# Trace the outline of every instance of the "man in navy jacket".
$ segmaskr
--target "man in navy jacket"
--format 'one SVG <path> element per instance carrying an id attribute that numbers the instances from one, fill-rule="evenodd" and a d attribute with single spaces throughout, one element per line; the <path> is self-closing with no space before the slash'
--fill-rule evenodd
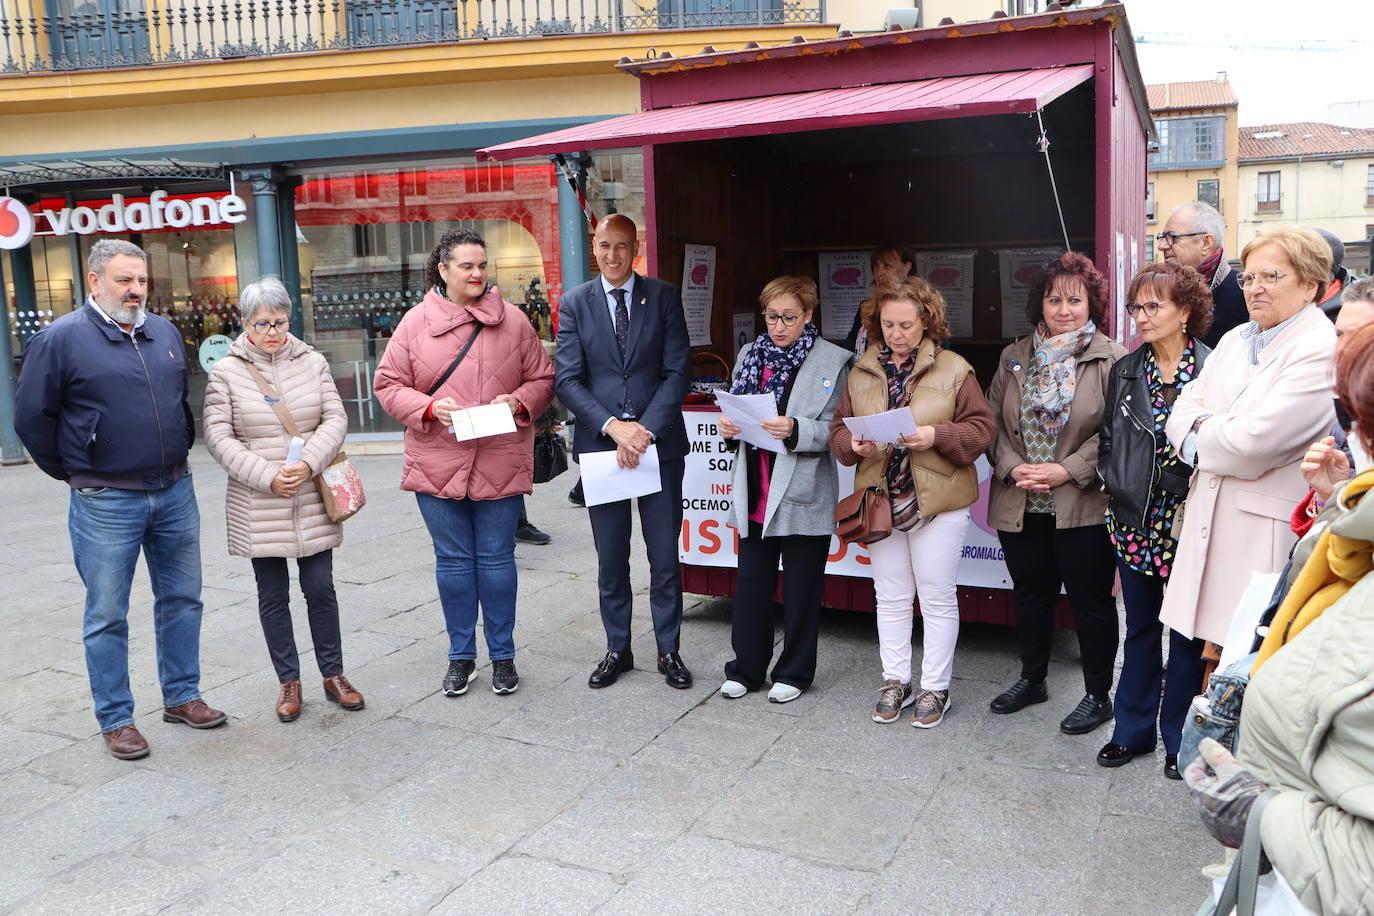
<path id="1" fill-rule="evenodd" d="M 145 556 L 154 597 L 153 613 L 165 720 L 206 729 L 225 723 L 226 715 L 207 706 L 199 696 L 199 637 L 202 612 L 199 515 L 187 459 L 195 427 L 188 404 L 185 347 L 174 324 L 145 310 L 148 287 L 147 255 L 134 244 L 101 239 L 91 247 L 88 259 L 90 297 L 84 306 L 40 331 L 28 344 L 17 393 L 16 428 L 36 465 L 71 488 L 68 522 L 75 564 L 87 590 L 82 637 L 96 716 L 109 751 L 120 760 L 147 756 L 149 746 L 134 724 L 134 704 L 129 682 L 127 613 L 133 576 L 140 551 Z"/>
<path id="2" fill-rule="evenodd" d="M 683 601 L 677 547 L 683 517 L 681 491 L 689 444 L 680 409 L 689 387 L 689 338 L 679 291 L 669 284 L 633 274 L 632 263 L 638 247 L 636 226 L 629 218 L 616 213 L 599 224 L 592 243 L 601 276 L 566 293 L 561 299 L 556 358 L 556 389 L 561 402 L 576 416 L 574 450 L 577 455 L 615 450 L 621 467 L 634 467 L 652 443 L 660 462 L 661 492 L 638 498 L 639 512 L 650 567 L 652 612 L 658 652 L 658 669 L 670 686 L 685 689 L 692 684 L 691 674 L 678 654 Z M 634 666 L 629 637 L 632 612 L 629 555 L 632 520 L 629 498 L 588 508 L 598 559 L 600 610 L 608 642 L 608 652 L 588 680 L 592 688 L 608 686 Z"/>

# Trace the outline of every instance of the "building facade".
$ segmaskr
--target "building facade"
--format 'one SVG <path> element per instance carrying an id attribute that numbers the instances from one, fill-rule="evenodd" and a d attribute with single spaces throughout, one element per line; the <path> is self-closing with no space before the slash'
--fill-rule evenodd
<path id="1" fill-rule="evenodd" d="M 1202 200 L 1217 208 L 1227 223 L 1224 247 L 1230 258 L 1238 255 L 1237 223 L 1240 216 L 1237 197 L 1239 133 L 1238 120 L 1238 100 L 1224 72 L 1212 80 L 1149 85 L 1147 89 L 1151 111 L 1159 136 L 1159 147 L 1150 154 L 1146 208 L 1149 237 L 1147 261 L 1159 256 L 1153 235 L 1160 231 L 1174 208 L 1189 201 Z"/>
<path id="2" fill-rule="evenodd" d="M 1347 248 L 1361 250 L 1374 233 L 1374 129 L 1310 122 L 1245 127 L 1241 129 L 1239 165 L 1241 206 L 1240 241 L 1242 245 L 1268 224 L 1278 223 L 1326 229 L 1347 243 Z M 1367 260 L 1357 268 L 1363 272 L 1368 266 Z"/>

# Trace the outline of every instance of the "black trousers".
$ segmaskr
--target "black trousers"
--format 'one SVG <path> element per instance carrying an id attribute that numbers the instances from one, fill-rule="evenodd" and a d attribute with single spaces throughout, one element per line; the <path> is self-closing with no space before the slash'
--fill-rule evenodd
<path id="1" fill-rule="evenodd" d="M 300 671 L 290 612 L 290 584 L 287 560 L 283 558 L 253 558 L 252 564 L 257 582 L 260 618 L 272 663 L 280 681 L 300 680 Z M 332 577 L 332 550 L 297 559 L 301 588 L 306 600 L 309 624 L 320 674 L 326 679 L 343 672 L 339 610 Z"/>
<path id="2" fill-rule="evenodd" d="M 1115 555 L 1105 524 L 1057 530 L 1053 514 L 1025 513 L 1022 532 L 998 532 L 1013 583 L 1023 678 L 1037 682 L 1046 679 L 1053 638 L 1055 611 L 1062 584 L 1072 607 L 1079 644 L 1086 691 L 1097 698 L 1109 697 L 1119 636 L 1119 624 L 1115 601 L 1111 593 L 1115 574 Z"/>
<path id="3" fill-rule="evenodd" d="M 748 536 L 740 539 L 737 576 L 732 625 L 732 645 L 736 657 L 725 666 L 725 676 L 753 690 L 763 687 L 774 645 L 774 598 L 779 559 L 783 567 L 783 602 L 784 638 L 782 651 L 772 672 L 771 680 L 805 690 L 811 686 L 815 674 L 822 593 L 830 535 L 762 537 L 762 526 L 750 522 Z"/>
<path id="4" fill-rule="evenodd" d="M 678 652 L 683 605 L 678 549 L 683 517 L 682 494 L 685 460 L 660 462 L 661 492 L 637 498 L 641 526 L 650 568 L 650 601 L 658 651 L 662 655 Z M 598 580 L 601 614 L 609 651 L 623 653 L 631 648 L 632 590 L 630 578 L 630 542 L 632 531 L 631 499 L 589 507 L 589 514 L 598 561 Z"/>

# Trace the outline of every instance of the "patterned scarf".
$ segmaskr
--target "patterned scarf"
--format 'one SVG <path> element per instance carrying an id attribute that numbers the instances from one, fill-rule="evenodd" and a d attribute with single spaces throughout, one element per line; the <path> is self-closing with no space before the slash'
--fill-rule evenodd
<path id="1" fill-rule="evenodd" d="M 919 504 L 910 465 L 910 452 L 898 442 L 891 447 L 885 468 L 885 477 L 892 510 L 894 528 L 904 531 L 909 530 L 920 520 Z M 889 394 L 888 410 L 909 406 L 910 393 L 908 383 L 916 363 L 917 353 L 913 351 L 902 369 L 896 366 L 890 349 L 884 346 L 879 349 L 879 361 L 886 374 Z"/>
<path id="2" fill-rule="evenodd" d="M 801 336 L 791 345 L 785 349 L 778 346 L 766 332 L 760 334 L 745 356 L 743 362 L 736 373 L 730 390 L 730 394 L 751 394 L 772 393 L 777 403 L 781 407 L 782 398 L 793 372 L 804 362 L 819 336 L 819 332 L 815 324 L 807 324 Z M 772 372 L 766 384 L 761 382 L 764 365 Z"/>
<path id="3" fill-rule="evenodd" d="M 1198 265 L 1197 272 L 1209 283 L 1209 287 L 1214 290 L 1226 277 L 1229 273 L 1229 264 L 1227 270 L 1221 270 L 1220 268 L 1224 260 L 1224 253 L 1222 248 L 1218 247 L 1211 256 Z"/>
<path id="4" fill-rule="evenodd" d="M 1096 333 L 1095 323 L 1090 319 L 1081 329 L 1050 337 L 1048 329 L 1043 322 L 1038 325 L 1033 337 L 1034 351 L 1027 381 L 1035 385 L 1032 394 L 1032 406 L 1045 433 L 1052 438 L 1057 438 L 1062 432 L 1069 416 L 1076 388 L 1076 360 L 1086 349 Z"/>

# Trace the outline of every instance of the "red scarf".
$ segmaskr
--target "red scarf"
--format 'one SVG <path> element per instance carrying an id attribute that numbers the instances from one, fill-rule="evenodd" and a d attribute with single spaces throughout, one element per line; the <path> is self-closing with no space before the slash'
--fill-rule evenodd
<path id="1" fill-rule="evenodd" d="M 1217 272 L 1223 260 L 1224 254 L 1222 248 L 1218 247 L 1214 253 L 1198 266 L 1197 270 L 1207 281 L 1210 285 L 1215 286 L 1215 280 Z"/>

